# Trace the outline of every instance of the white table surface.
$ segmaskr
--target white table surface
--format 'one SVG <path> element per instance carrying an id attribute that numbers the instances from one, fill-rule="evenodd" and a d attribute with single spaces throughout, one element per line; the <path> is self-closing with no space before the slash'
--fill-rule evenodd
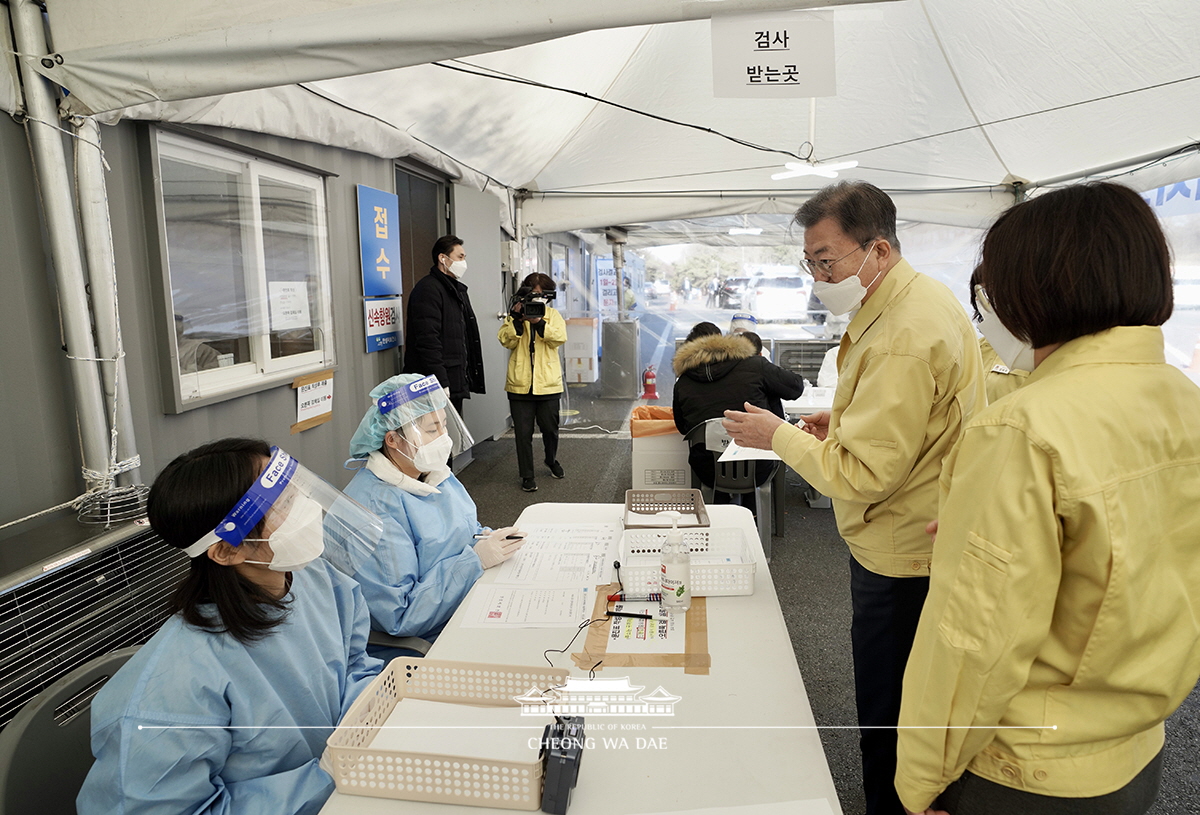
<path id="1" fill-rule="evenodd" d="M 813 388 L 809 391 L 815 390 L 819 392 L 815 395 L 810 392 L 804 393 L 799 399 L 782 401 L 782 403 L 786 416 L 793 419 L 801 415 L 805 415 L 824 410 L 831 410 L 833 403 L 834 388 L 818 389 Z"/>
<path id="2" fill-rule="evenodd" d="M 609 668 L 596 671 L 599 678 L 629 677 L 630 683 L 651 692 L 659 686 L 680 698 L 673 717 L 586 716 L 588 736 L 595 736 L 593 747 L 585 752 L 568 815 L 631 815 L 826 799 L 830 813 L 841 811 L 776 595 L 749 511 L 735 506 L 709 506 L 708 510 L 713 527 L 741 527 L 758 561 L 753 596 L 707 597 L 709 650 L 712 660 L 710 675 L 685 675 L 682 668 Z M 464 601 L 427 656 L 431 658 L 545 666 L 544 649 L 565 647 L 573 629 L 484 629 L 459 627 L 470 601 Z M 485 808 L 374 798 L 334 793 L 321 811 L 322 815 L 438 815 L 479 813 Z M 527 507 L 516 524 L 619 522 L 624 507 L 616 504 L 540 504 Z M 569 669 L 572 676 L 587 677 L 568 657 L 582 650 L 585 631 L 566 654 L 550 654 L 555 666 Z M 666 740 L 664 749 L 637 749 L 638 739 Z M 629 747 L 604 747 L 603 737 L 626 739 Z M 791 808 L 795 812 L 824 812 L 819 800 L 814 808 Z M 495 572 L 489 569 L 479 583 L 491 583 Z"/>

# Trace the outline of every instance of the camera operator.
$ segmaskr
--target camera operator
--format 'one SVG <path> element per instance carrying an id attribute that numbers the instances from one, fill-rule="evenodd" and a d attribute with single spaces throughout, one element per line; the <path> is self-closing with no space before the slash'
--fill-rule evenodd
<path id="1" fill-rule="evenodd" d="M 529 493 L 537 490 L 533 461 L 532 437 L 535 420 L 542 434 L 546 464 L 553 478 L 564 478 L 564 470 L 556 459 L 559 431 L 559 406 L 563 380 L 558 348 L 567 340 L 565 320 L 549 303 L 555 298 L 556 283 L 547 274 L 533 273 L 526 277 L 510 305 L 510 311 L 498 333 L 498 341 L 510 351 L 505 388 L 508 395 L 515 436 L 521 488 Z"/>

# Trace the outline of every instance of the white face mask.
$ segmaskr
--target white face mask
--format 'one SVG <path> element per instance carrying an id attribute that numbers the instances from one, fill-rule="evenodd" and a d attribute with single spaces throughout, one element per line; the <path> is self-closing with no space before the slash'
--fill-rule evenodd
<path id="1" fill-rule="evenodd" d="M 864 286 L 858 275 L 862 270 L 873 249 L 877 242 L 873 242 L 856 273 L 837 283 L 826 281 L 814 281 L 812 290 L 830 313 L 835 316 L 843 315 L 859 308 L 869 288 L 878 278 L 882 270 L 872 279 L 871 283 Z"/>
<path id="2" fill-rule="evenodd" d="M 425 473 L 446 469 L 448 460 L 453 447 L 453 442 L 448 433 L 444 433 L 432 441 L 420 446 L 411 458 L 414 465 L 420 472 Z"/>
<path id="3" fill-rule="evenodd" d="M 267 539 L 274 554 L 270 562 L 245 560 L 246 563 L 268 566 L 270 570 L 278 572 L 289 572 L 302 570 L 323 553 L 324 547 L 323 514 L 321 505 L 307 496 L 300 496 L 295 501 L 283 523 Z M 244 540 L 264 540 L 249 538 Z"/>
<path id="4" fill-rule="evenodd" d="M 467 264 L 465 260 L 457 260 L 450 263 L 448 269 L 449 273 L 457 279 L 462 279 L 465 275 L 467 271 Z"/>
<path id="5" fill-rule="evenodd" d="M 1030 344 L 1019 339 L 1006 328 L 992 309 L 981 287 L 976 287 L 976 299 L 981 317 L 979 325 L 980 331 L 1010 370 L 1032 371 L 1034 367 L 1034 349 Z"/>

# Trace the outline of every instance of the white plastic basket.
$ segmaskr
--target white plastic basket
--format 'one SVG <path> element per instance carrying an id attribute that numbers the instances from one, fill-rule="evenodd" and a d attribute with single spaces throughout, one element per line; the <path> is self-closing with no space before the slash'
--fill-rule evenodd
<path id="1" fill-rule="evenodd" d="M 680 529 L 692 558 L 691 575 L 693 596 L 725 596 L 754 594 L 756 562 L 740 528 Z M 621 579 L 627 595 L 660 591 L 661 551 L 668 529 L 626 529 L 622 538 Z"/>
<path id="2" fill-rule="evenodd" d="M 327 742 L 327 753 L 337 790 L 342 793 L 404 800 L 437 802 L 521 810 L 540 809 L 543 779 L 542 761 L 522 762 L 373 748 L 371 744 L 399 701 L 408 698 L 494 707 L 521 705 L 516 699 L 533 688 L 542 689 L 564 685 L 569 672 L 559 669 L 419 659 L 409 660 L 402 657 L 392 661 L 360 695 Z"/>

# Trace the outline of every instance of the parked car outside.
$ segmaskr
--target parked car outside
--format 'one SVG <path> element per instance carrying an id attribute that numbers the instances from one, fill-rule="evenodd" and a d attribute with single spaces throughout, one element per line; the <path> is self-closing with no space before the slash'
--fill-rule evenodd
<path id="1" fill-rule="evenodd" d="M 669 283 L 665 280 L 658 280 L 647 282 L 644 287 L 645 296 L 647 300 L 654 300 L 668 297 L 671 291 Z"/>
<path id="2" fill-rule="evenodd" d="M 753 280 L 744 299 L 746 308 L 754 313 L 758 321 L 783 321 L 808 322 L 810 288 L 808 278 L 796 276 L 794 277 L 761 277 Z"/>
<path id="3" fill-rule="evenodd" d="M 725 280 L 718 292 L 718 306 L 723 309 L 738 309 L 744 306 L 746 289 L 750 281 L 748 277 L 734 277 Z"/>

